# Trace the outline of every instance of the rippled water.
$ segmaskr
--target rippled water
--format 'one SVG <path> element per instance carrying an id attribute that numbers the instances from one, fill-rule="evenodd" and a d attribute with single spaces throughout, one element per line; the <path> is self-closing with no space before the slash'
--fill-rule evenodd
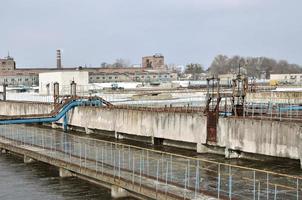
<path id="1" fill-rule="evenodd" d="M 55 168 L 39 162 L 28 164 L 24 164 L 22 159 L 9 154 L 0 154 L 0 199 L 11 200 L 58 200 L 80 200 L 111 199 L 110 192 L 108 189 L 100 187 L 74 177 L 68 178 L 61 178 L 58 176 L 58 172 Z"/>

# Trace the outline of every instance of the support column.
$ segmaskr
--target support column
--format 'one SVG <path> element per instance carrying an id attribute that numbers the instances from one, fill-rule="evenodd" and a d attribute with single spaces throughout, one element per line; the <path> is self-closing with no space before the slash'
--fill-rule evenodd
<path id="1" fill-rule="evenodd" d="M 123 188 L 113 185 L 111 187 L 111 197 L 114 198 L 122 198 L 129 197 L 128 191 Z"/>
<path id="2" fill-rule="evenodd" d="M 33 163 L 35 160 L 32 158 L 25 155 L 24 156 L 24 163 Z"/>
<path id="3" fill-rule="evenodd" d="M 63 168 L 59 168 L 59 176 L 62 177 L 72 177 L 73 176 L 72 172 L 68 170 Z"/>
<path id="4" fill-rule="evenodd" d="M 64 116 L 63 121 L 63 125 L 62 123 L 63 127 L 63 131 L 66 132 L 67 132 L 68 124 L 68 115 L 66 114 L 68 114 L 67 112 Z"/>

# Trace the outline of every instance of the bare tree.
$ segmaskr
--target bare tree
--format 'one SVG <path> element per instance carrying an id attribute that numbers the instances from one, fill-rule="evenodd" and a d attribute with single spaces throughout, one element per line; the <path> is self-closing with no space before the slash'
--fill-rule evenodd
<path id="1" fill-rule="evenodd" d="M 112 67 L 121 68 L 125 67 L 129 67 L 130 65 L 130 61 L 126 59 L 118 58 L 120 59 L 116 59 L 115 63 L 112 64 Z"/>

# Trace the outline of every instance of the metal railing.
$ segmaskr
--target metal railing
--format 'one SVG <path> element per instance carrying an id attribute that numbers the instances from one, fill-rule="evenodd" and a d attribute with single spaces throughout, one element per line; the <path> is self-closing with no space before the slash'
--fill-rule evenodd
<path id="1" fill-rule="evenodd" d="M 33 127 L 2 125 L 0 128 L 0 133 L 1 141 L 9 142 L 12 145 L 22 148 L 30 148 L 34 147 L 34 150 L 42 154 L 70 162 L 79 167 L 94 170 L 99 174 L 108 174 L 117 179 L 121 179 L 128 182 L 132 187 L 148 188 L 153 190 L 152 198 L 156 199 L 159 194 L 168 196 L 169 198 L 180 199 L 189 199 L 200 198 L 205 195 L 221 199 L 275 199 L 299 200 L 302 196 L 302 177 L 281 174 L 272 172 L 211 161 L 199 158 L 195 158 L 129 145 L 77 136 L 64 133 L 58 131 Z"/>

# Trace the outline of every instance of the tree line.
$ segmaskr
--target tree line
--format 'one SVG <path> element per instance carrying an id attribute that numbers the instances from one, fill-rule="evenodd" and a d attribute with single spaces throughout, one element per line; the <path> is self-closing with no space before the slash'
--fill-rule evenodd
<path id="1" fill-rule="evenodd" d="M 186 65 L 184 73 L 191 74 L 191 78 L 195 80 L 199 79 L 199 78 L 202 73 L 206 73 L 216 76 L 220 74 L 237 73 L 239 72 L 239 65 L 240 67 L 240 73 L 243 73 L 250 77 L 261 78 L 264 74 L 265 78 L 269 78 L 271 73 L 272 74 L 297 73 L 302 73 L 302 67 L 296 64 L 292 64 L 285 60 L 276 60 L 272 58 L 262 57 L 244 57 L 236 55 L 236 56 L 229 57 L 225 55 L 217 55 L 213 60 L 211 64 L 206 71 L 203 66 L 198 63 L 191 63 Z"/>
<path id="2" fill-rule="evenodd" d="M 260 78 L 261 74 L 265 74 L 267 79 L 271 74 L 297 73 L 302 73 L 302 67 L 296 64 L 292 64 L 285 60 L 276 60 L 272 58 L 262 57 L 246 57 L 236 56 L 230 57 L 223 55 L 217 55 L 208 69 L 209 74 L 219 74 L 234 73 L 238 73 L 240 65 L 241 72 L 246 73 L 250 77 Z"/>

